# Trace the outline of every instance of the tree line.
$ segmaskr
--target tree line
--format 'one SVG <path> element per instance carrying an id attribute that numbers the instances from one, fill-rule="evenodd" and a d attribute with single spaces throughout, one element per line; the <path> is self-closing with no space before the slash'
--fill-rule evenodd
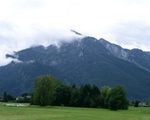
<path id="1" fill-rule="evenodd" d="M 33 89 L 33 93 L 32 97 L 31 104 L 43 106 L 50 105 L 59 106 L 63 106 L 82 107 L 101 108 L 105 108 L 113 110 L 124 109 L 128 109 L 128 102 L 125 91 L 124 91 L 123 87 L 119 86 L 113 87 L 115 88 L 105 87 L 99 88 L 95 85 L 86 84 L 79 86 L 81 87 L 76 87 L 76 85 L 71 85 L 73 86 L 66 85 L 61 82 L 50 76 L 41 76 L 36 79 L 35 84 Z"/>

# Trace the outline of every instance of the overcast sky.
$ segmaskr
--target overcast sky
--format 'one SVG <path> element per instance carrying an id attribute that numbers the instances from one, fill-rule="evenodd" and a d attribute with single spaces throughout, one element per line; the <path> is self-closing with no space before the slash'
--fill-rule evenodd
<path id="1" fill-rule="evenodd" d="M 0 65 L 8 63 L 10 60 L 5 60 L 5 54 L 13 51 L 17 51 L 34 45 L 39 44 L 47 45 L 51 43 L 57 43 L 57 39 L 68 37 L 68 38 L 72 36 L 72 33 L 68 32 L 71 28 L 85 35 L 90 35 L 97 38 L 104 38 L 111 42 L 118 44 L 126 48 L 139 48 L 150 52 L 150 17 L 149 13 L 150 9 L 150 0 L 0 0 Z"/>

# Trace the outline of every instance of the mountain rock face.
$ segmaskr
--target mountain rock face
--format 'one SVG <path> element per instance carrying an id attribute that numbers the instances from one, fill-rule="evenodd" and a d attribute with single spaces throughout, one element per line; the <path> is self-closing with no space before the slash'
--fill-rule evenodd
<path id="1" fill-rule="evenodd" d="M 138 49 L 131 49 L 133 50 L 124 49 L 121 47 L 117 45 L 109 43 L 109 42 L 103 39 L 100 39 L 100 41 L 104 46 L 105 48 L 111 52 L 111 54 L 112 54 L 117 57 L 124 60 L 128 61 L 135 64 L 140 67 L 150 72 L 150 52 L 143 52 L 142 50 Z"/>
<path id="2" fill-rule="evenodd" d="M 53 45 L 47 46 L 49 47 L 39 46 L 30 48 L 17 52 L 12 55 L 7 54 L 7 57 L 18 60 L 20 62 L 13 61 L 9 64 L 5 66 L 0 66 L 0 92 L 6 91 L 14 95 L 18 95 L 25 92 L 31 92 L 33 86 L 34 80 L 37 76 L 44 75 L 51 75 L 67 84 L 71 84 L 75 83 L 75 84 L 79 85 L 87 83 L 95 84 L 99 86 L 109 85 L 110 86 L 120 85 L 124 86 L 130 99 L 146 99 L 150 97 L 150 52 L 144 52 L 138 49 L 131 49 L 133 50 L 124 49 L 117 45 L 109 43 L 109 42 L 103 39 L 98 40 L 92 37 L 85 37 L 80 40 L 75 40 L 69 43 L 62 42 L 60 48 Z"/>

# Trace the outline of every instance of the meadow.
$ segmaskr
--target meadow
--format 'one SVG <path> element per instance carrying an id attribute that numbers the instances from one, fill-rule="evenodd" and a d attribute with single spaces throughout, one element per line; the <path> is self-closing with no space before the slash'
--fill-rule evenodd
<path id="1" fill-rule="evenodd" d="M 112 111 L 107 109 L 103 109 L 97 108 L 99 109 L 87 108 L 81 108 L 63 107 L 47 107 L 29 106 L 7 106 L 4 104 L 0 104 L 0 120 L 150 120 L 150 108 L 147 107 L 143 108 L 142 107 L 138 108 L 134 108 L 132 107 L 128 109 L 130 110 L 124 110 Z"/>

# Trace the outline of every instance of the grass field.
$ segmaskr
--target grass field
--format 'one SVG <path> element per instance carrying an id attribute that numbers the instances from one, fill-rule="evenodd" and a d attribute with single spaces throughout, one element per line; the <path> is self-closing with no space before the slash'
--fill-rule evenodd
<path id="1" fill-rule="evenodd" d="M 0 104 L 0 120 L 150 120 L 150 108 L 130 108 L 129 110 L 121 111 L 112 111 L 104 109 L 100 109 L 84 108 L 78 108 L 60 107 L 46 107 L 28 106 L 24 107 L 26 106 L 15 107 L 7 106 Z"/>

